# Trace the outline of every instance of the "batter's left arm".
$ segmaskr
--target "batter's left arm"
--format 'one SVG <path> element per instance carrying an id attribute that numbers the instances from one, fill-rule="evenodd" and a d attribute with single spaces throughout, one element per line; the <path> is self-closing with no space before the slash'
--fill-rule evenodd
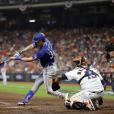
<path id="1" fill-rule="evenodd" d="M 26 51 L 30 50 L 34 48 L 34 46 L 35 45 L 31 44 L 29 45 L 20 51 L 18 52 L 22 53 Z"/>
<path id="2" fill-rule="evenodd" d="M 32 57 L 25 57 L 21 58 L 15 57 L 10 57 L 11 60 L 19 60 L 27 62 L 30 62 L 36 60 Z"/>

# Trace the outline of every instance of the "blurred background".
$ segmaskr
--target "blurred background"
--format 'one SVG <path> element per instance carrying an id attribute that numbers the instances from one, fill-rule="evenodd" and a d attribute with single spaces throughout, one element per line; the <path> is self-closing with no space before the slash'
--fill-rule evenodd
<path id="1" fill-rule="evenodd" d="M 60 71 L 68 71 L 72 66 L 72 57 L 79 54 L 86 56 L 93 64 L 102 74 L 105 81 L 107 85 L 111 85 L 114 80 L 113 53 L 113 47 L 110 47 L 112 50 L 109 50 L 106 46 L 114 43 L 114 0 L 0 0 L 0 57 L 1 61 L 4 57 L 12 56 L 16 50 L 20 50 L 30 44 L 34 33 L 40 31 L 44 32 L 53 44 L 57 57 L 57 61 Z M 37 61 L 33 62 L 29 62 L 27 63 L 19 61 L 12 61 L 7 64 L 7 79 L 13 81 L 34 81 L 39 75 L 42 69 Z M 24 56 L 30 56 L 35 52 L 32 50 L 24 54 Z M 2 80 L 2 76 L 0 74 L 0 80 Z M 111 51 L 111 56 L 110 54 Z"/>

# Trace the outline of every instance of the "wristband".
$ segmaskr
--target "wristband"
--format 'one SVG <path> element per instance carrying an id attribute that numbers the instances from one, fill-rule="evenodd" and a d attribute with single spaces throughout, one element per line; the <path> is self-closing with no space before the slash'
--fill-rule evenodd
<path id="1" fill-rule="evenodd" d="M 15 60 L 23 60 L 19 57 L 16 57 Z"/>

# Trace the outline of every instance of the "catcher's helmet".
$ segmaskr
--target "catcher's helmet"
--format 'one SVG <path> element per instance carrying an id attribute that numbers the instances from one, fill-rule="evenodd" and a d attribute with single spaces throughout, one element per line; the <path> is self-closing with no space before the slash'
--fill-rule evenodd
<path id="1" fill-rule="evenodd" d="M 85 66 L 89 64 L 89 62 L 85 56 L 77 56 L 73 58 L 73 62 L 74 62 L 76 66 Z"/>
<path id="2" fill-rule="evenodd" d="M 32 42 L 32 43 L 37 42 L 41 40 L 45 40 L 46 38 L 45 34 L 41 32 L 36 33 L 33 37 Z"/>

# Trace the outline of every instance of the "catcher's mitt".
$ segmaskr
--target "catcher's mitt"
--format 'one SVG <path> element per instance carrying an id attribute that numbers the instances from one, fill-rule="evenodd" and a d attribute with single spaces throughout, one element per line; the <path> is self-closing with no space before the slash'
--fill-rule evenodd
<path id="1" fill-rule="evenodd" d="M 52 88 L 54 92 L 55 91 L 59 89 L 60 89 L 60 87 L 59 82 L 57 82 L 53 80 L 52 84 Z"/>

